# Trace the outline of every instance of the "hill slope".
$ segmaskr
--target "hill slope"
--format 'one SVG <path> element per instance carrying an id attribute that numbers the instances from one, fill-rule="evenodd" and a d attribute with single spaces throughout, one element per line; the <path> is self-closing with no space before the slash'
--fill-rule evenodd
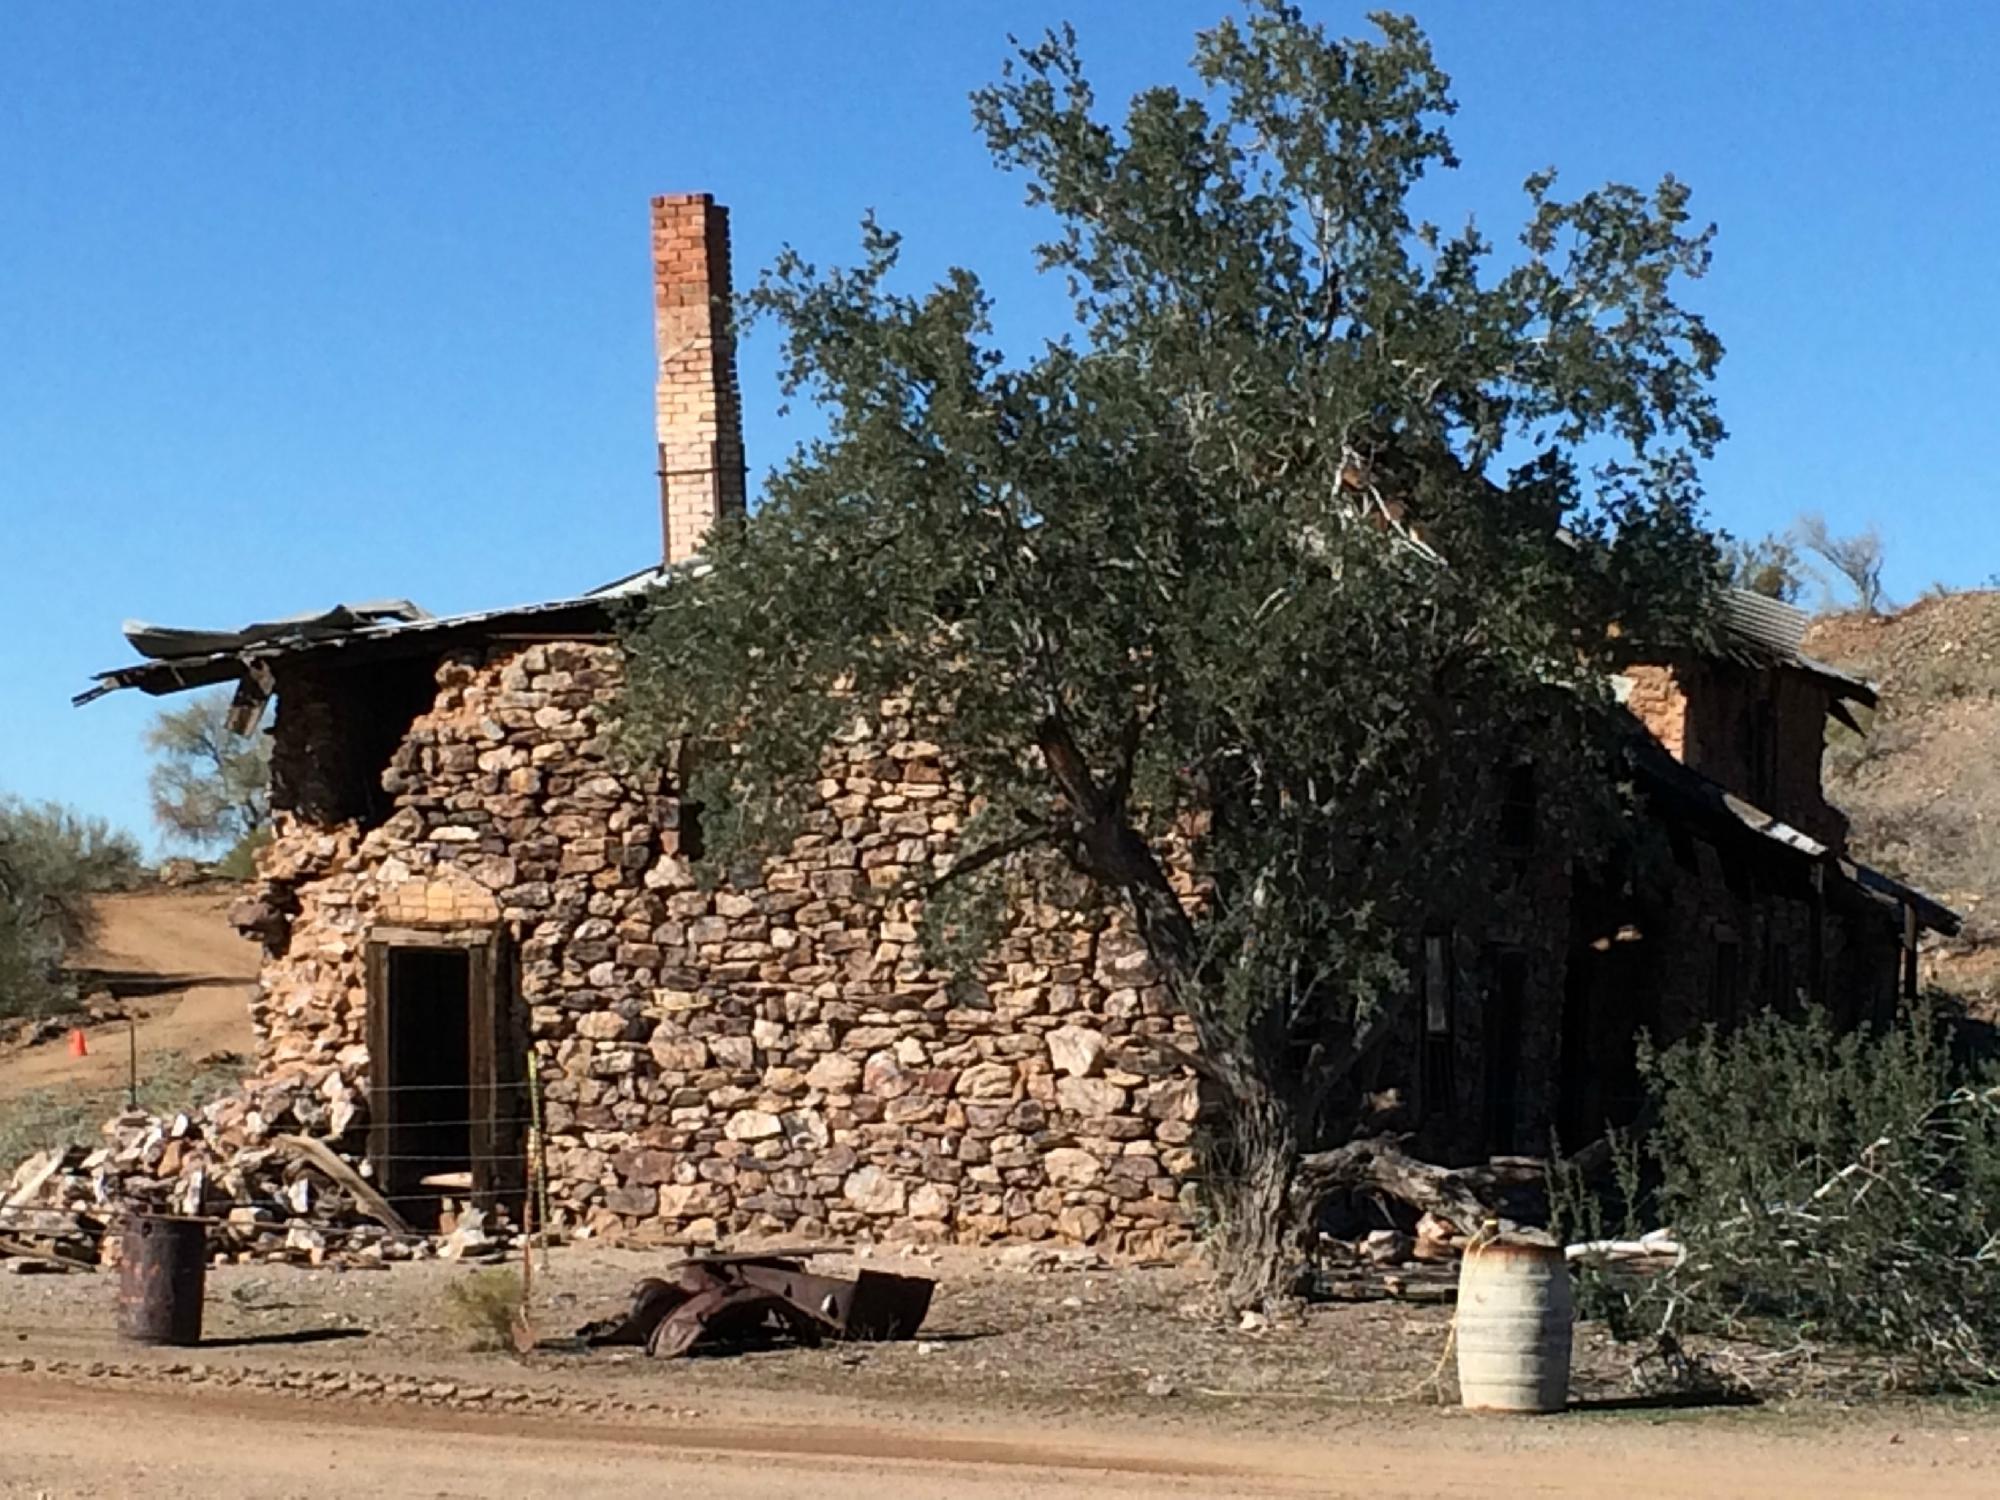
<path id="1" fill-rule="evenodd" d="M 1867 676 L 1880 686 L 1882 701 L 1866 738 L 1837 730 L 1825 760 L 1828 796 L 1852 816 L 1852 846 L 1859 857 L 1937 896 L 1967 917 L 1964 937 L 1934 956 L 1935 976 L 1949 987 L 1983 998 L 2000 998 L 2000 592 L 1978 591 L 1927 598 L 1895 614 L 1871 618 L 1849 613 L 1815 620 L 1804 642 L 1808 653 Z"/>
<path id="2" fill-rule="evenodd" d="M 225 915 L 239 888 L 210 886 L 184 889 L 157 886 L 95 898 L 96 926 L 86 946 L 70 956 L 83 989 L 109 989 L 135 1019 L 140 1081 L 192 1065 L 204 1055 L 251 1052 L 253 1045 L 249 1006 L 259 966 L 258 947 L 236 933 Z M 60 1038 L 0 1057 L 0 1115 L 19 1095 L 38 1090 L 90 1091 L 118 1087 L 127 1081 L 129 1044 L 124 1023 L 114 1023 L 92 1029 L 87 1058 L 72 1058 Z"/>

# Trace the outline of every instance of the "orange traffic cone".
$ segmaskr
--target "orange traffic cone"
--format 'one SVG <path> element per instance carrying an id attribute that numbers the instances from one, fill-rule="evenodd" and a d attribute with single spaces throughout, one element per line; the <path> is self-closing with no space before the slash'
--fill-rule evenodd
<path id="1" fill-rule="evenodd" d="M 79 1027 L 71 1030 L 69 1037 L 69 1054 L 74 1057 L 83 1057 L 88 1055 L 88 1049 L 85 1031 Z"/>

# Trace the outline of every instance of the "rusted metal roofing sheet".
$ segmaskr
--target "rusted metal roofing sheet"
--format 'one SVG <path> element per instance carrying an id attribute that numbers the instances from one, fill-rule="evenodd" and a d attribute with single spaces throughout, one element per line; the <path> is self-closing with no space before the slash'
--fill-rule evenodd
<path id="1" fill-rule="evenodd" d="M 1721 784 L 1685 765 L 1649 739 L 1632 746 L 1633 764 L 1644 780 L 1704 809 L 1729 825 L 1809 861 L 1826 864 L 1839 876 L 1879 900 L 1911 907 L 1924 927 L 1948 936 L 1957 934 L 1963 922 L 1960 915 L 1927 894 L 1835 850 L 1726 789 Z"/>

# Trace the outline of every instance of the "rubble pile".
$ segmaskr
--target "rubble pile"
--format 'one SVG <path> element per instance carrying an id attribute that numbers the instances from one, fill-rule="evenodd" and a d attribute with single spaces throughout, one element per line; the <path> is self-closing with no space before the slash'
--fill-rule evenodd
<path id="1" fill-rule="evenodd" d="M 217 1260 L 374 1264 L 440 1255 L 455 1258 L 498 1252 L 508 1243 L 509 1229 L 480 1210 L 447 1204 L 439 1238 L 388 1223 L 366 1200 L 365 1170 L 355 1163 L 366 1121 L 365 1102 L 337 1072 L 315 1081 L 298 1078 L 258 1081 L 195 1110 L 162 1116 L 132 1110 L 105 1121 L 100 1145 L 54 1144 L 21 1162 L 0 1192 L 0 1259 L 29 1252 L 46 1260 L 108 1265 L 116 1259 L 119 1221 L 133 1213 L 200 1216 L 212 1220 L 209 1245 Z M 347 1172 L 344 1182 L 337 1175 L 299 1141 L 322 1145 Z"/>

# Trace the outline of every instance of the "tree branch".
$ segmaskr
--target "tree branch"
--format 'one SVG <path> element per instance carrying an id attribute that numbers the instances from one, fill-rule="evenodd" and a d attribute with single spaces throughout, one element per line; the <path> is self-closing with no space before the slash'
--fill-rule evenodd
<path id="1" fill-rule="evenodd" d="M 959 859 L 924 887 L 926 892 L 935 892 L 953 881 L 972 874 L 988 865 L 1051 839 L 1054 831 L 1046 825 L 1038 824 L 1016 835 L 997 841 Z"/>

